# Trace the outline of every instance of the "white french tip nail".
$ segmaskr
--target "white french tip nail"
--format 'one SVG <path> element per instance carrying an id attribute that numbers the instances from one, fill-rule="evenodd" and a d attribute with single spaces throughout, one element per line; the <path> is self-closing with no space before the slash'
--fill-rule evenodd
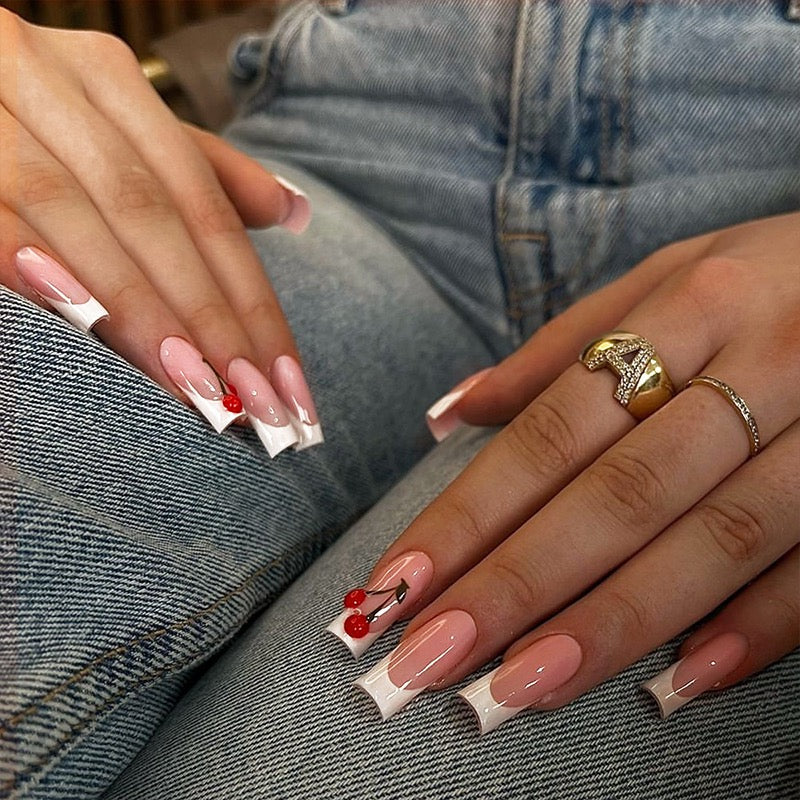
<path id="1" fill-rule="evenodd" d="M 458 695 L 468 703 L 475 715 L 481 735 L 494 730 L 507 720 L 517 715 L 524 708 L 520 707 L 510 707 L 497 702 L 491 694 L 490 685 L 499 668 L 499 667 L 458 692 Z"/>
<path id="2" fill-rule="evenodd" d="M 288 217 L 280 225 L 295 234 L 303 233 L 308 227 L 312 216 L 310 203 L 307 194 L 293 183 L 279 175 L 273 174 L 275 181 L 294 196 L 294 200 L 293 205 Z"/>
<path id="3" fill-rule="evenodd" d="M 184 392 L 189 397 L 193 404 L 207 420 L 217 433 L 221 433 L 234 422 L 247 416 L 243 411 L 236 413 L 228 411 L 224 406 L 220 400 L 216 400 L 204 397 L 195 391 L 187 388 L 181 387 Z"/>
<path id="4" fill-rule="evenodd" d="M 346 609 L 327 626 L 326 630 L 332 633 L 346 645 L 354 657 L 358 659 L 371 645 L 376 640 L 381 636 L 381 632 L 369 633 L 362 638 L 356 639 L 348 635 L 344 629 L 344 621 L 352 614 L 352 610 Z"/>
<path id="5" fill-rule="evenodd" d="M 87 334 L 97 322 L 109 318 L 109 313 L 101 303 L 93 297 L 81 304 L 76 304 L 58 300 L 48 297 L 44 297 L 45 301 L 49 304 L 74 326 Z"/>
<path id="6" fill-rule="evenodd" d="M 298 441 L 294 448 L 297 452 L 325 442 L 320 423 L 311 424 L 303 422 L 295 417 L 293 417 L 292 422 L 297 434 Z"/>
<path id="7" fill-rule="evenodd" d="M 353 684 L 368 694 L 376 704 L 384 721 L 389 719 L 423 691 L 426 687 L 410 690 L 400 688 L 394 685 L 389 677 L 388 671 L 391 653 L 380 661 L 368 672 L 357 679 Z"/>
<path id="8" fill-rule="evenodd" d="M 430 420 L 436 420 L 440 417 L 456 404 L 466 393 L 472 387 L 466 387 L 450 392 L 442 397 L 427 410 L 426 415 Z"/>
<path id="9" fill-rule="evenodd" d="M 657 701 L 662 718 L 665 719 L 674 712 L 689 702 L 693 697 L 678 695 L 673 688 L 673 676 L 681 662 L 678 661 L 657 675 L 641 684 L 642 688 L 648 692 Z"/>
<path id="10" fill-rule="evenodd" d="M 250 422 L 258 436 L 271 458 L 273 458 L 286 449 L 298 442 L 298 435 L 294 428 L 291 424 L 280 426 L 273 426 L 266 423 L 259 419 L 253 414 L 247 414 Z"/>

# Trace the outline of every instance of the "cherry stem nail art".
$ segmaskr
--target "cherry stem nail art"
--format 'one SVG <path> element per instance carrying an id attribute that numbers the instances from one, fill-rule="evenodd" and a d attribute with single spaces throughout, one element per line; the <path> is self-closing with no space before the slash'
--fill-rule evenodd
<path id="1" fill-rule="evenodd" d="M 238 395 L 236 387 L 224 380 L 211 363 L 204 359 L 203 360 L 209 366 L 219 382 L 222 393 L 222 402 L 224 407 L 231 413 L 240 413 L 243 408 L 242 402 Z"/>
<path id="2" fill-rule="evenodd" d="M 362 588 L 356 588 L 347 593 L 344 598 L 344 607 L 354 609 L 354 613 L 347 617 L 343 626 L 346 633 L 353 638 L 362 638 L 369 633 L 370 625 L 394 600 L 401 605 L 407 594 L 410 585 L 403 578 L 397 586 L 382 590 L 366 590 Z M 367 614 L 363 614 L 359 609 L 368 596 L 381 596 L 388 595 L 380 605 Z"/>

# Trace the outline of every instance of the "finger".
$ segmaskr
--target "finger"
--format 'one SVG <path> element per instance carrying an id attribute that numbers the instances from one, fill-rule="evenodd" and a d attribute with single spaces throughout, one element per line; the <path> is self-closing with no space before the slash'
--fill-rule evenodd
<path id="1" fill-rule="evenodd" d="M 0 150 L 1 200 L 10 211 L 2 219 L 4 243 L 20 242 L 23 247 L 33 245 L 53 257 L 92 297 L 97 299 L 113 318 L 113 322 L 99 322 L 96 331 L 114 350 L 177 396 L 176 387 L 164 370 L 158 357 L 160 342 L 167 335 L 188 336 L 187 331 L 158 296 L 106 226 L 92 202 L 67 170 L 0 108 L 0 137 L 8 145 Z M 18 250 L 9 253 L 7 265 L 14 265 L 15 277 L 8 277 L 18 286 L 20 280 L 14 257 Z M 79 304 L 85 297 L 71 297 L 69 288 L 63 285 L 68 303 Z M 20 234 L 35 231 L 31 240 L 20 240 Z M 58 248 L 50 247 L 49 242 L 58 242 Z M 60 274 L 58 264 L 52 270 Z"/>
<path id="2" fill-rule="evenodd" d="M 577 365 L 569 370 L 485 448 L 451 486 L 418 517 L 381 560 L 366 587 L 371 589 L 409 553 L 422 552 L 432 564 L 408 590 L 406 600 L 381 616 L 384 626 L 429 602 L 491 552 L 481 566 L 449 589 L 411 623 L 407 635 L 447 608 L 476 609 L 479 641 L 463 667 L 452 674 L 453 679 L 486 661 L 536 620 L 553 613 L 643 546 L 746 459 L 749 445 L 738 413 L 714 392 L 698 387 L 683 393 L 631 432 L 633 421 L 624 409 L 610 401 L 613 379 L 604 391 L 585 379 L 599 376 Z M 686 306 L 687 330 L 697 334 L 679 342 L 662 332 L 656 339 L 665 341 L 680 381 L 705 366 L 742 389 L 760 423 L 767 442 L 795 419 L 800 402 L 800 363 L 786 346 L 777 349 L 766 328 L 763 336 L 740 342 L 738 353 L 722 349 L 719 360 L 704 364 L 703 353 L 718 351 L 717 337 L 732 336 L 725 327 L 738 316 L 732 312 L 716 331 L 697 303 L 695 314 Z M 654 329 L 676 318 L 686 299 L 680 293 L 648 299 L 630 318 L 634 328 Z M 559 488 L 603 453 L 599 459 L 542 509 Z M 787 386 L 783 393 L 767 389 L 774 385 Z M 759 364 L 758 369 L 741 369 L 741 364 Z M 724 371 L 735 361 L 739 372 Z M 545 429 L 540 420 L 557 420 Z"/>
<path id="3" fill-rule="evenodd" d="M 115 128 L 69 85 L 64 86 L 65 96 L 53 95 L 61 79 L 47 70 L 31 69 L 19 73 L 19 107 L 11 110 L 29 130 L 36 130 L 38 147 L 47 149 L 50 158 L 59 160 L 86 193 L 110 230 L 153 288 L 183 324 L 216 370 L 223 374 L 230 359 L 239 354 L 254 360 L 253 346 L 216 281 L 201 257 L 163 185 Z M 102 273 L 89 275 L 81 273 L 77 277 L 102 301 L 96 288 L 103 278 Z M 62 136 L 61 130 L 80 131 L 80 136 Z M 34 149 L 30 141 L 23 141 L 27 150 Z M 29 222 L 42 233 L 41 225 Z"/>
<path id="4" fill-rule="evenodd" d="M 563 705 L 619 671 L 715 609 L 744 584 L 761 573 L 797 544 L 800 507 L 800 476 L 795 468 L 800 450 L 800 423 L 794 425 L 775 440 L 761 456 L 748 462 L 659 537 L 580 600 L 511 647 L 502 666 L 463 691 L 475 709 L 486 730 L 526 707 L 553 708 Z M 745 652 L 741 642 L 731 642 L 730 670 L 743 663 Z"/>
<path id="5" fill-rule="evenodd" d="M 451 607 L 473 613 L 480 639 L 464 663 L 449 674 L 452 682 L 491 658 L 534 622 L 545 618 L 591 586 L 650 542 L 749 457 L 749 440 L 739 412 L 719 394 L 705 386 L 692 386 L 608 450 L 537 514 L 491 552 L 484 561 L 444 593 L 411 623 L 408 635 L 431 618 Z M 748 345 L 724 349 L 707 365 L 710 374 L 721 374 L 743 389 L 760 428 L 765 445 L 796 420 L 800 403 L 800 390 L 775 393 L 766 388 L 789 382 L 800 388 L 800 360 L 787 362 L 785 350 L 754 338 Z M 759 370 L 741 369 L 741 364 L 759 364 Z"/>
<path id="6" fill-rule="evenodd" d="M 297 355 L 292 336 L 278 301 L 238 214 L 222 187 L 211 165 L 195 143 L 201 136 L 191 137 L 141 74 L 138 62 L 125 45 L 110 53 L 114 71 L 102 70 L 85 72 L 83 77 L 89 99 L 125 136 L 145 165 L 166 191 L 190 237 L 228 302 L 235 319 L 255 346 L 253 353 L 241 352 L 267 373 L 277 357 L 286 354 Z M 205 149 L 211 151 L 228 178 L 242 182 L 257 174 L 263 183 L 263 172 L 256 163 L 242 156 L 235 158 L 233 149 L 207 134 Z M 288 201 L 290 210 L 280 222 L 290 225 L 296 224 L 294 196 L 272 178 L 268 186 L 276 210 Z M 199 299 L 203 326 L 210 295 L 208 291 Z M 124 99 L 115 88 L 116 81 L 123 81 L 126 88 Z M 218 304 L 214 302 L 210 313 L 218 314 Z M 187 322 L 196 338 L 199 332 Z M 159 147 L 149 146 L 154 137 Z M 265 187 L 258 195 L 268 193 Z"/>
<path id="7" fill-rule="evenodd" d="M 527 342 L 452 401 L 429 422 L 437 439 L 437 430 L 446 425 L 448 435 L 461 422 L 476 425 L 496 425 L 508 422 L 521 411 L 565 370 L 588 342 L 607 331 L 617 328 L 621 319 L 627 314 L 667 277 L 683 265 L 698 261 L 703 257 L 714 240 L 714 234 L 707 234 L 673 244 L 654 253 L 619 279 L 598 291 L 582 299 L 538 330 Z M 446 411 L 448 420 L 440 419 Z"/>
<path id="8" fill-rule="evenodd" d="M 800 574 L 800 549 L 796 545 L 789 553 L 739 593 L 717 614 L 684 642 L 680 649 L 680 660 L 658 675 L 642 684 L 656 700 L 664 718 L 708 690 L 723 690 L 758 672 L 777 661 L 800 645 L 800 608 L 798 604 L 798 578 Z"/>
<path id="9" fill-rule="evenodd" d="M 302 233 L 310 223 L 311 211 L 307 196 L 284 178 L 271 174 L 256 161 L 237 150 L 215 135 L 184 122 L 184 130 L 212 166 L 218 179 L 244 223 L 249 227 L 261 228 L 278 224 L 296 233 Z"/>

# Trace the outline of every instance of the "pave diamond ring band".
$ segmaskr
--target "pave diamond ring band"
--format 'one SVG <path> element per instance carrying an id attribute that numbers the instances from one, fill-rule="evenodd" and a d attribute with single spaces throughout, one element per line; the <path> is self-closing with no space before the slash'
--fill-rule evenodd
<path id="1" fill-rule="evenodd" d="M 612 370 L 620 378 L 613 396 L 639 421 L 644 419 L 669 401 L 675 394 L 674 386 L 661 360 L 648 340 L 635 334 L 619 331 L 613 331 L 591 342 L 580 355 L 580 361 L 591 371 L 603 368 Z"/>
<path id="2" fill-rule="evenodd" d="M 685 384 L 684 389 L 694 385 L 706 385 L 714 389 L 726 399 L 729 403 L 739 414 L 745 426 L 749 440 L 751 457 L 755 455 L 760 451 L 760 438 L 758 428 L 754 417 L 745 401 L 727 384 L 713 377 L 706 375 L 700 375 L 691 379 Z"/>

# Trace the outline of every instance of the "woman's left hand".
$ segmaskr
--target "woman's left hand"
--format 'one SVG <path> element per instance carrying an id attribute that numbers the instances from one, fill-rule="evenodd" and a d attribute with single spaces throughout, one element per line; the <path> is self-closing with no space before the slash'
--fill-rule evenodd
<path id="1" fill-rule="evenodd" d="M 332 626 L 356 653 L 398 618 L 417 612 L 398 648 L 360 681 L 387 717 L 425 687 L 452 685 L 506 650 L 502 667 L 462 691 L 487 731 L 525 707 L 554 708 L 569 702 L 730 601 L 682 644 L 683 661 L 649 686 L 665 715 L 708 688 L 724 688 L 765 667 L 798 645 L 798 548 L 800 519 L 800 213 L 748 223 L 668 246 L 652 255 L 623 278 L 582 301 L 539 331 L 525 346 L 435 411 L 434 430 L 445 433 L 461 420 L 477 425 L 510 422 L 395 542 L 374 569 L 364 597 L 354 592 L 344 616 Z M 619 378 L 609 369 L 590 370 L 576 360 L 584 344 L 613 330 L 629 331 L 649 341 L 671 376 L 677 395 L 640 423 L 613 397 Z M 753 459 L 744 417 L 721 392 L 703 383 L 680 388 L 698 374 L 722 380 L 745 400 L 757 423 L 761 452 Z M 346 620 L 360 614 L 363 631 Z"/>

